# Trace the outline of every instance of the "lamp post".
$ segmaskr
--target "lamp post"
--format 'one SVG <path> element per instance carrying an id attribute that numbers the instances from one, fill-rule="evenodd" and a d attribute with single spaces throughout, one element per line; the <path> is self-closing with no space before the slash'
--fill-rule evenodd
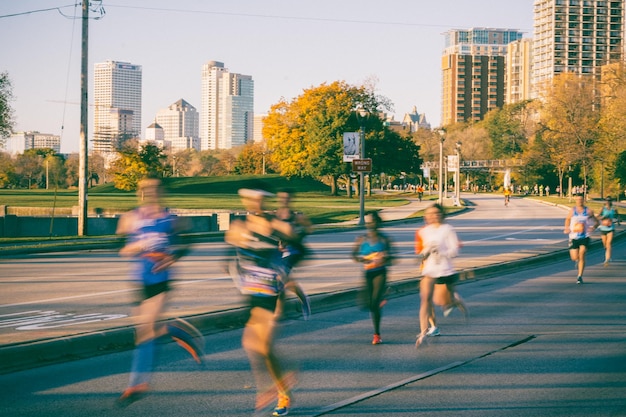
<path id="1" fill-rule="evenodd" d="M 455 177 L 455 183 L 456 201 L 458 205 L 462 205 L 460 203 L 460 175 L 461 159 L 460 152 L 462 143 L 459 140 L 456 144 L 457 168 L 457 169 Z"/>
<path id="2" fill-rule="evenodd" d="M 367 109 L 361 105 L 359 105 L 356 110 L 357 118 L 360 123 L 360 159 L 365 159 L 365 126 L 369 113 Z M 359 220 L 358 225 L 362 227 L 365 223 L 364 219 L 365 205 L 365 201 L 364 172 L 360 170 L 359 174 L 360 178 L 359 193 L 360 204 L 359 215 Z"/>
<path id="3" fill-rule="evenodd" d="M 439 204 L 443 205 L 443 146 L 445 139 L 445 130 L 441 128 L 437 130 L 440 136 L 439 153 L 440 151 L 439 158 L 439 164 L 438 185 L 438 193 L 439 191 L 438 200 Z"/>

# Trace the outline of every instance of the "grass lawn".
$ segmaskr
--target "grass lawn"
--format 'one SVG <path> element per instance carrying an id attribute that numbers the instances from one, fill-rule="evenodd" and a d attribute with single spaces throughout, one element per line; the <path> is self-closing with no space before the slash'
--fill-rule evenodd
<path id="1" fill-rule="evenodd" d="M 314 224 L 333 223 L 353 219 L 359 215 L 359 196 L 349 198 L 345 195 L 331 196 L 329 187 L 318 181 L 306 178 L 289 179 L 274 175 L 268 175 L 262 177 L 252 176 L 169 178 L 164 181 L 167 192 L 164 198 L 164 203 L 167 207 L 179 209 L 218 210 L 236 211 L 244 209 L 237 192 L 241 188 L 258 188 L 262 186 L 273 191 L 288 188 L 296 193 L 293 202 L 294 208 L 310 217 Z M 12 207 L 34 207 L 44 209 L 40 211 L 41 215 L 51 216 L 53 206 L 56 215 L 66 215 L 71 212 L 71 208 L 78 205 L 78 190 L 0 190 L 0 205 Z M 91 214 L 97 207 L 107 214 L 121 213 L 137 206 L 137 197 L 135 192 L 128 192 L 115 189 L 112 184 L 105 184 L 88 189 L 88 208 Z M 365 197 L 366 210 L 371 210 L 406 204 L 406 195 L 398 194 L 373 194 Z M 270 197 L 266 206 L 269 210 L 276 208 L 276 200 Z"/>

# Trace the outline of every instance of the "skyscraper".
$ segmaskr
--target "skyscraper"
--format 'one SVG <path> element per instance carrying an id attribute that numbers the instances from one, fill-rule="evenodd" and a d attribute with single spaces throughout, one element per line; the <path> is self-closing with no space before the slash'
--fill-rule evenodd
<path id="1" fill-rule="evenodd" d="M 454 29 L 445 33 L 445 47 L 442 59 L 442 126 L 464 121 L 480 121 L 488 111 L 500 107 L 504 104 L 506 55 L 508 44 L 522 38 L 522 31 L 509 29 L 474 28 L 467 30 Z"/>
<path id="2" fill-rule="evenodd" d="M 109 61 L 95 64 L 94 77 L 94 112 L 93 151 L 107 153 L 114 152 L 125 140 L 138 137 L 141 131 L 142 67 L 124 62 Z"/>
<path id="3" fill-rule="evenodd" d="M 232 73 L 225 68 L 223 62 L 211 61 L 203 65 L 202 72 L 202 85 L 200 127 L 200 150 L 227 149 L 253 141 L 253 111 L 254 83 L 251 76 Z"/>
<path id="4" fill-rule="evenodd" d="M 532 74 L 533 98 L 538 96 L 543 84 L 558 74 L 567 72 L 585 75 L 591 75 L 598 79 L 601 74 L 601 66 L 611 63 L 621 61 L 624 56 L 624 0 L 613 1 L 601 0 L 535 0 L 534 5 L 533 67 Z"/>
<path id="5" fill-rule="evenodd" d="M 196 108 L 183 99 L 181 99 L 171 105 L 166 109 L 161 110 L 157 113 L 156 122 L 162 129 L 164 133 L 163 140 L 166 144 L 166 147 L 170 148 L 175 151 L 185 149 L 192 149 L 200 150 L 199 143 L 199 115 Z"/>

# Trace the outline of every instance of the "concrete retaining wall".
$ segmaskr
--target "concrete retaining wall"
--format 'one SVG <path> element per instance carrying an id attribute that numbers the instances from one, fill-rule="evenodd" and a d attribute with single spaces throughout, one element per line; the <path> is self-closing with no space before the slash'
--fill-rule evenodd
<path id="1" fill-rule="evenodd" d="M 8 214 L 0 216 L 0 237 L 23 237 L 76 236 L 78 232 L 78 218 L 73 216 L 58 217 L 19 216 Z M 228 230 L 231 220 L 239 215 L 228 213 L 214 213 L 209 215 L 185 216 L 189 221 L 192 233 L 201 233 Z M 116 229 L 119 216 L 110 217 L 87 217 L 87 235 L 92 236 L 114 235 Z M 4 211 L 0 210 L 0 214 Z"/>

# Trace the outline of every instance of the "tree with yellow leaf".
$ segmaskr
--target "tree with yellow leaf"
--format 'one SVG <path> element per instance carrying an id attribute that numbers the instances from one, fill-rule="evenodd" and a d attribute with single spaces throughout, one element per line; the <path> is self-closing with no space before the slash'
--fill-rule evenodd
<path id="1" fill-rule="evenodd" d="M 585 76 L 569 73 L 565 73 L 556 76 L 544 90 L 545 94 L 540 112 L 540 122 L 542 138 L 545 145 L 545 150 L 558 172 L 561 183 L 565 170 L 572 165 L 579 165 L 582 171 L 583 179 L 583 184 L 587 189 L 587 175 L 593 156 L 593 146 L 597 139 L 598 135 L 599 108 L 596 98 L 593 79 L 589 76 Z"/>
<path id="2" fill-rule="evenodd" d="M 359 132 L 361 120 L 357 118 L 355 110 L 358 105 L 365 107 L 371 114 L 365 119 L 365 157 L 373 158 L 373 171 L 390 173 L 402 171 L 416 170 L 419 166 L 418 148 L 410 138 L 403 138 L 398 134 L 389 130 L 379 116 L 379 112 L 390 109 L 386 98 L 374 95 L 372 88 L 364 86 L 352 86 L 341 80 L 306 89 L 302 94 L 289 102 L 283 99 L 272 107 L 264 121 L 263 135 L 267 140 L 267 146 L 272 161 L 278 172 L 284 176 L 310 176 L 325 179 L 330 184 L 332 193 L 336 194 L 338 177 L 347 176 L 351 171 L 351 164 L 343 162 L 343 132 Z"/>

